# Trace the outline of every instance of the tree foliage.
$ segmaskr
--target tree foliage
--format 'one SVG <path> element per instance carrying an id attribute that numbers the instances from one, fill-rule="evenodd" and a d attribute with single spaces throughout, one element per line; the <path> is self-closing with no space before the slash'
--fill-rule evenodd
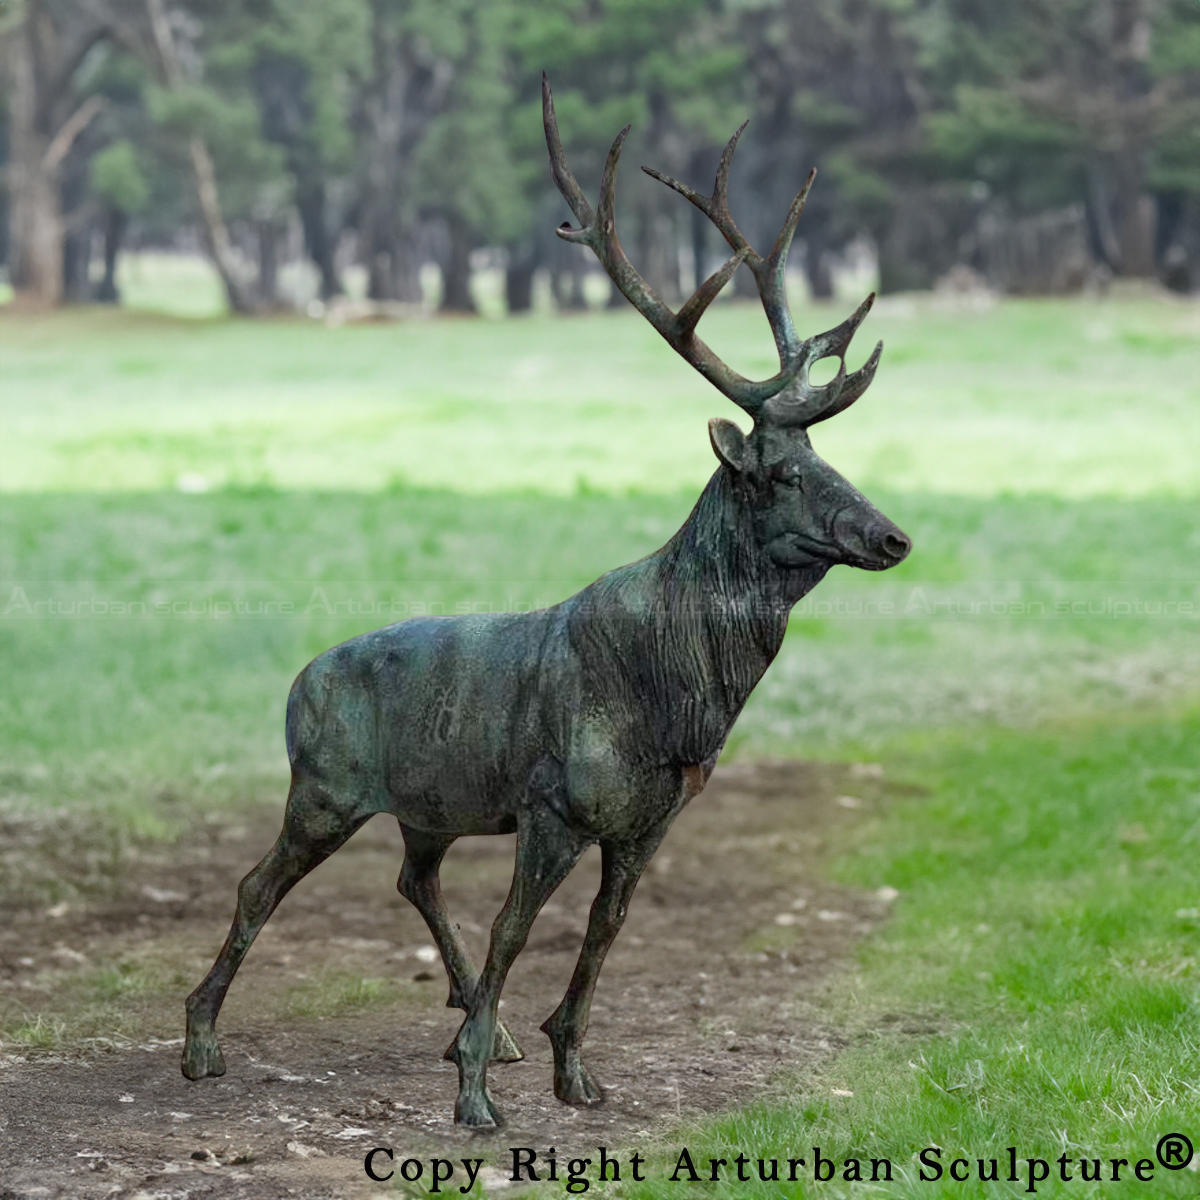
<path id="1" fill-rule="evenodd" d="M 150 195 L 149 186 L 139 164 L 136 149 L 126 138 L 111 143 L 95 155 L 91 163 L 91 187 L 93 192 L 113 208 L 126 215 L 135 213 L 144 207 Z"/>
<path id="2" fill-rule="evenodd" d="M 550 74 L 562 132 L 580 181 L 597 180 L 615 131 L 634 123 L 625 156 L 706 188 L 724 141 L 749 116 L 730 187 L 733 208 L 753 244 L 768 244 L 810 166 L 820 170 L 794 253 L 816 295 L 829 294 L 838 258 L 855 238 L 875 244 L 884 287 L 927 286 L 953 263 L 968 262 L 1004 287 L 1051 286 L 1019 267 L 1020 251 L 1039 228 L 1077 228 L 1088 267 L 1200 287 L 1200 8 L 1191 0 L 563 0 L 19 0 L 0 26 L 7 100 L 8 259 L 14 283 L 49 298 L 85 295 L 87 246 L 93 230 L 155 242 L 199 228 L 239 308 L 275 302 L 277 257 L 299 239 L 327 298 L 340 291 L 349 262 L 365 268 L 369 294 L 380 300 L 419 301 L 421 262 L 439 262 L 446 307 L 472 310 L 471 258 L 476 250 L 503 252 L 510 308 L 528 307 L 535 270 L 549 269 L 560 306 L 581 306 L 587 258 L 551 235 L 562 206 L 547 176 L 540 118 L 540 75 Z M 699 213 L 626 167 L 622 176 L 621 235 L 654 287 L 673 299 L 708 271 L 724 249 Z"/>

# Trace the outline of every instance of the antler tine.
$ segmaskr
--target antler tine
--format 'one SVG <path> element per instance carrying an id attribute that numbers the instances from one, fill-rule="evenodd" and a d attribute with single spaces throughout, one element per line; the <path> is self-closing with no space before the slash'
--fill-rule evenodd
<path id="1" fill-rule="evenodd" d="M 821 334 L 814 335 L 807 343 L 807 361 L 810 363 L 833 354 L 843 358 L 855 332 L 872 307 L 877 296 L 873 291 L 849 318 L 833 329 Z"/>
<path id="2" fill-rule="evenodd" d="M 602 238 L 615 238 L 615 192 L 617 168 L 621 151 L 632 126 L 628 123 L 618 134 L 608 154 L 602 176 L 597 225 Z"/>
<path id="3" fill-rule="evenodd" d="M 712 197 L 707 197 L 684 184 L 652 168 L 643 166 L 642 170 L 682 195 L 703 212 L 717 227 L 735 252 L 747 250 L 746 260 L 753 270 L 762 262 L 761 256 L 755 253 L 732 219 L 728 206 L 727 193 L 729 169 L 738 140 L 748 124 L 748 119 L 737 130 L 727 144 L 722 154 L 716 177 Z"/>
<path id="4" fill-rule="evenodd" d="M 864 366 L 849 376 L 846 372 L 845 355 L 854 333 L 872 306 L 875 296 L 873 292 L 848 319 L 834 329 L 815 336 L 803 344 L 800 360 L 802 364 L 799 380 L 799 403 L 793 408 L 785 410 L 787 422 L 807 427 L 836 415 L 848 407 L 863 394 L 873 378 L 882 350 L 881 341 Z M 817 387 L 809 383 L 809 369 L 814 362 L 829 355 L 840 358 L 837 374 L 828 384 Z"/>
<path id="5" fill-rule="evenodd" d="M 881 339 L 876 345 L 868 359 L 861 368 L 849 375 L 843 388 L 841 397 L 842 407 L 846 407 L 855 401 L 866 391 L 873 379 L 880 361 L 883 348 L 883 343 Z"/>
<path id="6" fill-rule="evenodd" d="M 805 424 L 810 425 L 823 421 L 840 413 L 852 404 L 865 392 L 872 381 L 879 363 L 883 347 L 883 341 L 879 341 L 865 364 L 855 372 L 846 377 L 843 363 L 838 376 L 827 388 L 832 388 L 834 383 L 840 383 L 837 393 L 822 406 L 818 400 L 816 415 L 806 418 Z"/>
<path id="7" fill-rule="evenodd" d="M 797 225 L 806 203 L 809 193 L 817 175 L 817 169 L 813 168 L 791 205 L 783 227 L 778 236 L 768 260 L 772 267 L 781 272 L 791 245 Z"/>
<path id="8" fill-rule="evenodd" d="M 714 183 L 713 201 L 720 204 L 724 210 L 725 214 L 728 214 L 727 194 L 728 178 L 733 156 L 740 138 L 749 123 L 747 118 L 738 128 L 731 137 L 722 153 Z"/>
<path id="9" fill-rule="evenodd" d="M 817 173 L 814 167 L 792 203 L 770 255 L 755 274 L 760 293 L 776 343 L 782 366 L 800 360 L 803 344 L 796 331 L 787 301 L 786 288 L 786 261 L 796 228 Z"/>
<path id="10" fill-rule="evenodd" d="M 602 177 L 600 207 L 584 228 L 577 230 L 560 228 L 555 231 L 566 240 L 590 246 L 619 290 L 670 344 L 678 350 L 674 313 L 656 294 L 630 263 L 618 239 L 615 224 L 615 186 L 620 154 L 631 127 L 627 125 L 618 135 L 609 151 Z"/>
<path id="11" fill-rule="evenodd" d="M 678 353 L 718 389 L 754 418 L 767 400 L 791 382 L 799 368 L 798 363 L 762 382 L 746 379 L 723 363 L 693 332 L 701 316 L 741 263 L 751 259 L 762 262 L 744 240 L 731 260 L 701 285 L 677 315 L 673 313 L 632 266 L 619 243 L 615 225 L 615 185 L 620 153 L 630 128 L 621 131 L 610 150 L 602 179 L 599 211 L 593 211 L 567 166 L 547 77 L 543 74 L 543 116 L 553 176 L 558 187 L 582 225 L 576 230 L 565 224 L 555 232 L 566 241 L 590 246 L 619 290 Z"/>
<path id="12" fill-rule="evenodd" d="M 701 285 L 675 316 L 679 336 L 681 340 L 690 339 L 696 326 L 704 312 L 732 277 L 746 257 L 748 251 L 748 247 L 739 251 Z"/>
<path id="13" fill-rule="evenodd" d="M 699 193 L 685 184 L 653 168 L 643 165 L 641 169 L 645 173 L 663 183 L 683 196 L 708 215 L 710 198 Z"/>
<path id="14" fill-rule="evenodd" d="M 585 229 L 594 222 L 594 212 L 566 163 L 564 150 L 557 124 L 552 95 L 547 76 L 543 71 L 542 86 L 543 118 L 553 178 L 560 192 L 567 201 L 576 218 Z"/>
<path id="15" fill-rule="evenodd" d="M 812 171 L 790 207 L 787 217 L 769 258 L 765 259 L 752 249 L 732 218 L 727 197 L 729 172 L 738 141 L 749 122 L 745 121 L 735 132 L 723 150 L 716 176 L 712 195 L 707 197 L 667 175 L 649 167 L 642 167 L 645 172 L 679 193 L 707 215 L 736 253 L 744 252 L 744 260 L 754 276 L 780 358 L 781 372 L 798 371 L 803 344 L 796 332 L 787 303 L 784 272 L 787 254 L 800 216 L 816 173 Z"/>

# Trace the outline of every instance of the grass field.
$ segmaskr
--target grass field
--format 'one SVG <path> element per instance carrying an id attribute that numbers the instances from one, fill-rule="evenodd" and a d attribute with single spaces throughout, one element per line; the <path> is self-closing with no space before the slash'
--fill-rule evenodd
<path id="1" fill-rule="evenodd" d="M 5 320 L 4 411 L 0 434 L 0 486 L 6 491 L 156 491 L 190 486 L 371 491 L 400 484 L 468 493 L 674 492 L 698 488 L 713 469 L 704 420 L 730 407 L 632 311 L 510 321 L 424 321 L 329 327 L 302 317 L 276 323 L 192 322 L 93 310 L 44 322 Z M 1005 304 L 987 311 L 960 310 L 899 296 L 882 302 L 859 334 L 848 367 L 862 362 L 878 337 L 887 345 L 880 375 L 853 413 L 814 432 L 816 447 L 863 488 L 950 495 L 1047 494 L 1066 496 L 1196 495 L 1200 432 L 1194 419 L 1200 320 L 1195 305 L 1133 298 L 1122 302 Z M 754 376 L 776 370 L 769 333 L 758 305 L 726 304 L 706 316 L 704 335 L 735 367 Z M 845 317 L 845 306 L 800 309 L 796 320 L 806 330 L 829 328 Z"/>
<path id="2" fill-rule="evenodd" d="M 869 1195 L 890 1197 L 1026 1195 L 1195 1197 L 1196 1169 L 1167 1172 L 1155 1162 L 1155 1144 L 1168 1132 L 1195 1133 L 1200 1115 L 1200 995 L 1200 885 L 1195 867 L 1200 836 L 1200 712 L 1045 727 L 1034 735 L 998 731 L 933 739 L 884 757 L 889 769 L 929 784 L 932 794 L 901 803 L 871 822 L 841 864 L 841 877 L 870 886 L 885 878 L 901 891 L 895 920 L 867 949 L 860 972 L 829 997 L 851 1042 L 829 1078 L 806 1081 L 791 1102 L 758 1108 L 676 1140 L 655 1166 L 657 1178 L 669 1177 L 684 1143 L 708 1180 L 710 1158 L 749 1156 L 748 1181 L 739 1183 L 732 1167 L 721 1174 L 725 1185 L 678 1186 L 678 1191 L 733 1196 Z M 807 1158 L 797 1184 L 761 1183 L 755 1160 L 786 1155 Z M 833 1162 L 831 1183 L 813 1188 L 814 1146 Z M 892 1183 L 872 1184 L 871 1158 L 891 1161 Z M 852 1185 L 850 1160 L 859 1160 L 865 1183 Z M 1016 1149 L 1016 1182 L 1010 1182 L 1009 1146 Z M 924 1025 L 936 1038 L 900 1032 Z M 962 1182 L 948 1178 L 955 1160 Z"/>
<path id="3" fill-rule="evenodd" d="M 912 1154 L 932 1144 L 978 1157 L 1057 1157 L 1152 1158 L 1156 1137 L 1178 1129 L 1200 1144 L 1200 626 L 1200 308 L 1145 296 L 1085 302 L 1008 302 L 986 311 L 957 311 L 930 299 L 902 297 L 882 303 L 859 337 L 888 343 L 878 381 L 855 409 L 814 432 L 816 445 L 915 539 L 913 557 L 885 577 L 837 569 L 793 619 L 784 651 L 742 717 L 728 751 L 735 756 L 869 756 L 924 791 L 873 816 L 834 868 L 845 880 L 900 889 L 895 919 L 829 1006 L 852 1040 L 834 1078 L 797 1083 L 797 1100 L 694 1133 L 692 1150 L 820 1147 L 838 1160 L 884 1154 L 908 1174 L 888 1187 L 829 1183 L 821 1195 L 1025 1195 L 1025 1184 L 922 1183 Z M 665 541 L 714 467 L 703 421 L 733 413 L 631 314 L 489 322 L 435 321 L 329 329 L 315 322 L 177 321 L 118 312 L 77 312 L 49 318 L 0 317 L 0 664 L 0 786 L 7 809 L 101 806 L 119 823 L 164 835 L 198 805 L 280 798 L 285 774 L 281 715 L 289 681 L 311 656 L 337 640 L 415 612 L 547 604 Z M 758 309 L 725 305 L 707 316 L 705 336 L 742 371 L 769 373 L 769 340 Z M 1038 1194 L 1195 1196 L 1198 1175 L 1156 1171 L 1153 1184 L 1038 1182 Z M 696 1184 L 708 1194 L 810 1194 L 812 1185 Z M 887 1033 L 889 1012 L 921 1015 L 928 1037 Z M 844 313 L 809 307 L 797 315 L 805 330 L 832 326 Z"/>

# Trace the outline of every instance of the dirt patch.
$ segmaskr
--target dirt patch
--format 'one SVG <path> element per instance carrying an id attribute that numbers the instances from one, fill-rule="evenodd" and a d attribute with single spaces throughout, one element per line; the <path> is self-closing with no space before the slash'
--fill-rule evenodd
<path id="1" fill-rule="evenodd" d="M 440 1057 L 462 1016 L 444 1007 L 446 983 L 424 924 L 394 889 L 403 849 L 395 821 L 377 817 L 291 894 L 268 923 L 233 986 L 218 1026 L 229 1073 L 222 1079 L 188 1083 L 179 1072 L 184 996 L 206 971 L 227 929 L 237 882 L 274 839 L 280 810 L 215 818 L 174 846 L 124 854 L 116 884 L 85 899 L 33 905 L 9 892 L 0 911 L 0 998 L 9 1035 L 0 1062 L 0 1200 L 41 1197 L 337 1197 L 370 1194 L 362 1157 L 373 1146 L 395 1147 L 396 1162 L 413 1154 L 484 1158 L 493 1170 L 509 1162 L 510 1146 L 555 1147 L 561 1157 L 645 1142 L 685 1119 L 726 1110 L 813 1069 L 838 1048 L 812 1008 L 819 987 L 887 910 L 887 898 L 823 882 L 816 868 L 831 838 L 878 806 L 885 786 L 873 769 L 793 763 L 724 766 L 678 820 L 644 878 L 599 981 L 585 1054 L 607 1100 L 591 1110 L 570 1109 L 553 1098 L 550 1046 L 537 1027 L 558 1002 L 571 974 L 598 881 L 598 854 L 592 850 L 542 912 L 505 988 L 502 1015 L 528 1056 L 522 1063 L 492 1066 L 488 1083 L 509 1124 L 485 1137 L 453 1127 L 456 1069 Z M 442 871 L 448 902 L 474 954 L 483 957 L 487 930 L 508 889 L 513 847 L 511 838 L 472 838 L 455 844 Z M 38 848 L 20 851 L 28 868 Z"/>

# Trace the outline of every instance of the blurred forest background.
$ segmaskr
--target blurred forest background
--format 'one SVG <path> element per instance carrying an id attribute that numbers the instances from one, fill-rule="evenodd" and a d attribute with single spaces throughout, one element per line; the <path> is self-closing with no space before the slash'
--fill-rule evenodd
<path id="1" fill-rule="evenodd" d="M 233 312 L 305 307 L 315 315 L 339 295 L 400 314 L 408 304 L 476 311 L 481 273 L 491 275 L 496 308 L 518 313 L 541 299 L 563 311 L 616 300 L 584 250 L 558 242 L 551 230 L 566 214 L 547 172 L 539 108 L 540 72 L 548 71 L 574 172 L 592 192 L 612 135 L 632 121 L 620 214 L 622 236 L 640 270 L 667 299 L 683 295 L 727 254 L 703 216 L 630 168 L 645 162 L 707 190 L 722 144 L 750 116 L 733 174 L 731 205 L 753 244 L 769 242 L 810 166 L 821 171 L 793 256 L 813 298 L 831 296 L 839 271 L 872 272 L 885 292 L 929 287 L 948 276 L 1011 294 L 1048 294 L 1102 287 L 1113 275 L 1157 280 L 1180 293 L 1200 290 L 1200 5 L 1192 0 L 477 0 L 10 0 L 0 8 L 4 85 L 0 155 L 5 180 L 2 253 L 17 297 L 41 304 L 118 300 L 122 250 L 208 256 Z M 754 289 L 744 268 L 734 290 Z"/>

